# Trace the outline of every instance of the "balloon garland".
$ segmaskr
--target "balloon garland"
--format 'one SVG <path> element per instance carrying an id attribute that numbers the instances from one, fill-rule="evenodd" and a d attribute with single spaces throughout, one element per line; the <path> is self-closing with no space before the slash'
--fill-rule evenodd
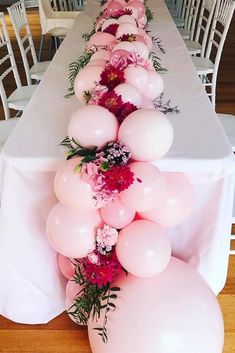
<path id="1" fill-rule="evenodd" d="M 183 222 L 193 209 L 195 199 L 192 185 L 183 173 L 163 173 L 151 162 L 164 157 L 171 147 L 174 133 L 171 123 L 163 112 L 177 111 L 162 103 L 163 79 L 159 72 L 164 70 L 155 54 L 151 54 L 152 40 L 146 31 L 147 21 L 146 12 L 151 19 L 152 14 L 142 1 L 109 0 L 103 4 L 102 10 L 88 39 L 86 50 L 76 63 L 70 65 L 70 95 L 75 94 L 81 106 L 71 117 L 68 128 L 68 135 L 61 144 L 67 148 L 67 160 L 62 163 L 55 176 L 54 189 L 59 201 L 48 216 L 47 231 L 49 241 L 58 253 L 58 264 L 62 273 L 68 280 L 66 291 L 66 308 L 71 319 L 81 325 L 88 325 L 90 341 L 93 353 L 174 353 L 220 353 L 223 345 L 223 323 L 219 307 L 215 297 L 199 274 L 181 261 L 171 257 L 171 244 L 165 233 L 165 227 L 173 227 Z M 150 316 L 150 320 L 144 321 L 146 314 Z"/>

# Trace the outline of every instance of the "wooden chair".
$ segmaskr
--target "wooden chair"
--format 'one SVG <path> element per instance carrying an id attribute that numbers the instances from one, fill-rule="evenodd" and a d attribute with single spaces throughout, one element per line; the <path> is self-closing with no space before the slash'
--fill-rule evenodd
<path id="1" fill-rule="evenodd" d="M 16 37 L 20 50 L 23 61 L 25 71 L 28 84 L 29 85 L 32 83 L 32 79 L 39 81 L 41 80 L 49 65 L 51 61 L 38 62 L 34 45 L 30 28 L 27 18 L 26 11 L 24 3 L 24 0 L 20 0 L 8 8 L 8 10 L 14 30 Z M 28 55 L 30 54 L 33 60 L 33 66 L 29 68 Z"/>
<path id="2" fill-rule="evenodd" d="M 221 56 L 224 44 L 234 11 L 235 5 L 235 0 L 218 0 L 217 3 L 210 33 L 209 40 L 207 48 L 205 52 L 205 57 L 199 57 L 193 56 L 192 59 L 195 66 L 198 74 L 201 79 L 202 83 L 206 89 L 208 96 L 211 100 L 214 107 L 215 107 L 216 95 L 216 89 L 217 75 Z"/>
<path id="3" fill-rule="evenodd" d="M 0 66 L 1 70 L 0 83 L 0 94 L 4 111 L 5 119 L 10 119 L 10 108 L 19 111 L 23 111 L 27 105 L 29 101 L 37 86 L 36 85 L 22 86 L 15 60 L 9 36 L 6 24 L 3 13 L 0 13 L 0 46 L 1 50 L 0 55 Z M 16 86 L 16 88 L 12 94 L 8 98 L 4 88 L 4 84 L 5 80 L 12 72 Z"/>

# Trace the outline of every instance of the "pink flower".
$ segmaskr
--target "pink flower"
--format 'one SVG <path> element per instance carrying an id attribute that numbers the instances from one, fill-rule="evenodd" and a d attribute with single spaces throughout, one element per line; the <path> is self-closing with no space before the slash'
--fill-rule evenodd
<path id="1" fill-rule="evenodd" d="M 96 240 L 98 244 L 105 248 L 107 247 L 111 247 L 115 245 L 117 241 L 118 237 L 118 231 L 114 228 L 110 227 L 109 225 L 105 224 L 102 230 L 100 227 L 97 231 L 97 235 Z"/>
<path id="2" fill-rule="evenodd" d="M 97 265 L 98 265 L 100 264 L 99 257 L 95 252 L 91 252 L 93 253 L 89 253 L 87 256 L 88 260 L 91 262 L 90 263 Z"/>

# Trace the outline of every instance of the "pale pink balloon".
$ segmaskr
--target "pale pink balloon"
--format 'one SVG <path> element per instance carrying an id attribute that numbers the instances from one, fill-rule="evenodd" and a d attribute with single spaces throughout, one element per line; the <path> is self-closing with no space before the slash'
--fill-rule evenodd
<path id="1" fill-rule="evenodd" d="M 126 23 L 130 23 L 136 26 L 136 20 L 130 15 L 123 15 L 121 16 L 120 16 L 118 20 L 119 24 Z"/>
<path id="2" fill-rule="evenodd" d="M 146 40 L 145 42 L 144 37 L 139 34 L 137 34 L 135 35 L 136 41 L 144 43 L 146 46 Z"/>
<path id="3" fill-rule="evenodd" d="M 72 116 L 69 123 L 68 128 L 68 134 L 70 139 L 74 138 L 84 147 L 90 148 L 96 146 L 100 149 L 109 141 L 114 141 L 117 139 L 118 127 L 119 127 L 118 122 L 115 116 L 105 108 L 97 105 L 88 105 L 78 109 Z"/>
<path id="4" fill-rule="evenodd" d="M 151 277 L 156 275 L 163 271 L 169 263 L 171 255 L 171 245 L 169 239 L 164 234 L 164 229 L 157 224 L 149 221 L 140 220 L 133 222 L 119 232 L 118 241 L 116 245 L 116 254 L 121 265 L 130 273 L 138 277 Z"/>
<path id="5" fill-rule="evenodd" d="M 138 14 L 138 17 L 137 18 L 139 19 L 143 17 L 145 13 L 145 7 L 143 3 L 137 0 L 133 0 L 128 2 L 128 6 L 130 6 L 136 10 Z"/>
<path id="6" fill-rule="evenodd" d="M 140 91 L 134 86 L 128 83 L 122 83 L 115 87 L 114 91 L 119 95 L 121 95 L 123 102 L 129 102 L 139 107 L 141 106 L 142 98 Z"/>
<path id="7" fill-rule="evenodd" d="M 138 25 L 140 28 L 144 28 L 146 26 L 147 22 L 147 18 L 145 14 L 143 16 L 138 19 Z"/>
<path id="8" fill-rule="evenodd" d="M 138 34 L 144 37 L 146 35 L 146 31 L 142 28 L 138 27 Z"/>
<path id="9" fill-rule="evenodd" d="M 115 1 L 114 1 L 110 3 L 107 8 L 105 12 L 105 15 L 108 17 L 117 15 L 119 11 L 123 9 L 123 5 L 120 4 L 122 3 Z"/>
<path id="10" fill-rule="evenodd" d="M 124 205 L 129 208 L 140 212 L 149 210 L 153 209 L 157 205 L 161 205 L 166 195 L 166 187 L 165 180 L 163 175 L 157 167 L 150 163 L 144 162 L 135 162 L 128 165 L 135 176 L 135 180 L 133 184 L 127 189 L 121 193 L 121 200 Z"/>
<path id="11" fill-rule="evenodd" d="M 157 276 L 150 278 L 138 278 L 130 274 L 122 276 L 114 285 L 121 288 L 120 294 L 115 302 L 116 310 L 108 315 L 107 325 L 108 339 L 107 343 L 103 343 L 94 328 L 101 327 L 104 319 L 104 310 L 98 321 L 89 321 L 88 326 L 91 349 L 93 353 L 218 353 L 223 353 L 224 331 L 223 318 L 217 298 L 197 271 L 178 259 L 172 258 L 166 269 Z"/>
<path id="12" fill-rule="evenodd" d="M 80 163 L 82 158 L 74 158 L 69 160 L 62 163 L 57 171 L 54 182 L 54 187 L 55 193 L 59 201 L 68 206 L 76 208 L 77 211 L 88 212 L 94 210 L 96 207 L 96 203 L 94 199 L 94 194 L 91 185 L 85 181 L 81 180 L 79 172 L 75 170 Z"/>
<path id="13" fill-rule="evenodd" d="M 75 298 L 79 295 L 81 291 L 84 287 L 78 284 L 74 279 L 75 278 L 69 278 L 71 279 L 67 282 L 66 289 L 66 295 L 70 302 L 73 302 Z"/>
<path id="14" fill-rule="evenodd" d="M 140 109 L 128 115 L 119 128 L 118 139 L 130 147 L 132 158 L 141 161 L 153 161 L 162 158 L 169 150 L 173 142 L 174 131 L 172 125 L 164 114 L 158 111 L 150 109 Z"/>
<path id="15" fill-rule="evenodd" d="M 139 16 L 139 13 L 137 9 L 133 6 L 127 4 L 124 8 L 124 9 L 129 10 L 133 11 L 132 12 L 131 16 L 135 19 L 138 20 Z"/>
<path id="16" fill-rule="evenodd" d="M 160 95 L 163 91 L 164 87 L 164 82 L 161 75 L 155 71 L 148 71 L 148 81 L 146 89 L 144 93 L 145 96 L 150 99 L 154 99 Z"/>
<path id="17" fill-rule="evenodd" d="M 147 60 L 149 57 L 149 50 L 147 46 L 147 45 L 140 41 L 134 41 L 133 44 L 136 48 L 139 55 L 143 58 Z"/>
<path id="18" fill-rule="evenodd" d="M 114 1 L 118 2 L 123 6 L 127 5 L 126 4 L 126 1 L 124 0 L 116 0 Z"/>
<path id="19" fill-rule="evenodd" d="M 122 37 L 123 35 L 128 34 L 137 34 L 138 32 L 137 26 L 130 23 L 124 23 L 120 24 L 117 30 L 116 34 L 116 38 Z"/>
<path id="20" fill-rule="evenodd" d="M 104 222 L 105 223 L 117 229 L 120 229 L 126 226 L 133 221 L 133 220 L 135 216 L 135 211 L 130 209 L 124 205 L 121 201 L 117 200 L 118 201 L 108 203 L 106 206 L 100 209 L 101 216 Z"/>
<path id="21" fill-rule="evenodd" d="M 140 92 L 145 90 L 145 88 L 148 82 L 148 72 L 143 67 L 139 66 L 136 67 L 132 66 L 128 66 L 124 71 L 124 75 L 127 83 L 128 83 L 136 87 Z"/>
<path id="22" fill-rule="evenodd" d="M 121 50 L 121 49 L 126 51 L 129 52 L 137 52 L 137 48 L 131 43 L 127 41 L 123 41 L 119 43 L 114 46 L 112 50 L 113 51 Z"/>
<path id="23" fill-rule="evenodd" d="M 142 96 L 142 105 L 141 103 L 142 108 L 153 109 L 155 109 L 154 105 L 152 101 L 152 100 L 149 99 L 144 96 Z"/>
<path id="24" fill-rule="evenodd" d="M 150 36 L 146 34 L 144 37 L 144 39 L 148 48 L 149 52 L 152 48 L 153 46 L 153 44 L 152 40 Z"/>
<path id="25" fill-rule="evenodd" d="M 160 224 L 165 227 L 173 227 L 183 222 L 190 214 L 195 204 L 195 196 L 193 188 L 191 183 L 187 177 L 182 173 L 163 173 L 166 181 L 166 196 L 161 205 L 156 207 L 152 210 L 148 212 L 140 213 L 141 217 L 145 219 L 151 220 Z"/>
<path id="26" fill-rule="evenodd" d="M 113 0 L 108 0 L 104 5 L 103 4 L 101 8 L 102 12 L 107 9 L 107 8 L 112 1 Z"/>
<path id="27" fill-rule="evenodd" d="M 107 19 L 105 16 L 102 16 L 97 20 L 95 28 L 95 32 L 97 32 L 101 29 L 102 25 Z"/>
<path id="28" fill-rule="evenodd" d="M 108 46 L 115 42 L 116 41 L 116 37 L 109 33 L 103 32 L 97 32 L 93 34 L 87 44 L 87 49 L 91 48 L 93 46 Z"/>
<path id="29" fill-rule="evenodd" d="M 100 49 L 92 55 L 90 59 L 90 62 L 96 60 L 108 60 L 109 58 L 110 52 L 108 50 L 102 49 Z"/>
<path id="30" fill-rule="evenodd" d="M 110 54 L 110 61 L 111 59 L 113 60 L 117 60 L 117 61 L 121 58 L 125 59 L 129 57 L 129 52 L 125 50 L 121 49 L 116 49 L 118 50 L 113 50 Z"/>
<path id="31" fill-rule="evenodd" d="M 85 91 L 89 91 L 95 87 L 96 83 L 100 81 L 100 76 L 104 69 L 104 66 L 87 66 L 80 70 L 76 77 L 74 84 L 74 88 L 75 94 L 78 99 L 80 102 L 84 102 L 84 93 Z"/>
<path id="32" fill-rule="evenodd" d="M 105 67 L 107 61 L 104 59 L 95 59 L 97 60 L 93 60 L 88 63 L 86 67 L 93 66 L 98 66 Z"/>
<path id="33" fill-rule="evenodd" d="M 73 258 L 81 258 L 87 256 L 87 254 L 95 249 L 95 241 L 97 228 L 103 224 L 99 211 L 83 212 L 77 212 L 74 208 L 68 207 L 59 202 L 52 210 L 49 215 L 47 222 L 47 234 L 50 244 L 60 253 L 65 256 Z"/>
<path id="34" fill-rule="evenodd" d="M 77 324 L 82 325 L 80 326 L 85 326 L 87 325 L 83 325 L 80 321 L 79 323 L 76 319 L 76 317 L 75 317 L 70 313 L 74 313 L 75 312 L 74 301 L 71 301 L 67 296 L 66 298 L 65 305 L 68 316 L 71 320 Z"/>
<path id="35" fill-rule="evenodd" d="M 64 256 L 59 253 L 57 255 L 57 263 L 60 271 L 63 275 L 65 278 L 69 279 L 74 276 L 75 272 L 74 266 L 69 258 Z"/>
<path id="36" fill-rule="evenodd" d="M 119 25 L 119 24 L 118 20 L 117 20 L 113 18 L 109 18 L 111 19 L 105 19 L 107 20 L 103 22 L 101 29 L 102 32 L 111 25 L 115 24 Z"/>

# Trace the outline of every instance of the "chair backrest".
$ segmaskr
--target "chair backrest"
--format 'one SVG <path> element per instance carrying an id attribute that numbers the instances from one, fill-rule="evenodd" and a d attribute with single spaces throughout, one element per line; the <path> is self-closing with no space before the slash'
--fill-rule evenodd
<path id="1" fill-rule="evenodd" d="M 5 116 L 5 120 L 6 119 L 10 118 L 10 113 L 7 100 L 7 96 L 5 91 L 3 82 L 6 77 L 12 72 L 13 73 L 17 88 L 21 87 L 21 83 L 14 56 L 7 28 L 5 20 L 3 13 L 0 13 L 0 49 L 1 47 L 0 56 L 0 93 L 2 101 Z"/>
<path id="2" fill-rule="evenodd" d="M 230 24 L 231 22 L 235 7 L 235 0 L 217 0 L 218 2 L 216 6 L 215 11 L 214 17 L 212 23 L 208 44 L 205 55 L 206 58 L 210 58 L 214 63 L 214 67 L 213 80 L 216 81 L 217 74 L 220 60 L 224 44 Z"/>
<path id="3" fill-rule="evenodd" d="M 191 4 L 193 0 L 183 0 L 183 3 L 180 17 L 184 20 L 184 28 L 187 28 L 188 21 L 190 12 Z"/>
<path id="4" fill-rule="evenodd" d="M 204 57 L 205 50 L 209 32 L 209 30 L 213 16 L 216 3 L 217 0 L 203 0 L 201 7 L 197 29 L 195 36 L 195 41 L 198 42 L 200 41 L 201 45 L 201 56 Z"/>
<path id="5" fill-rule="evenodd" d="M 185 28 L 191 32 L 190 39 L 191 40 L 193 40 L 196 23 L 199 9 L 200 3 L 201 5 L 201 0 L 192 0 L 190 6 L 187 21 Z"/>
<path id="6" fill-rule="evenodd" d="M 28 55 L 31 55 L 34 64 L 38 63 L 34 45 L 30 28 L 27 18 L 26 11 L 24 3 L 24 0 L 20 0 L 11 6 L 7 8 L 9 13 L 14 30 L 16 37 L 20 50 L 23 61 L 25 71 L 28 84 L 31 85 L 30 69 L 28 59 Z"/>

